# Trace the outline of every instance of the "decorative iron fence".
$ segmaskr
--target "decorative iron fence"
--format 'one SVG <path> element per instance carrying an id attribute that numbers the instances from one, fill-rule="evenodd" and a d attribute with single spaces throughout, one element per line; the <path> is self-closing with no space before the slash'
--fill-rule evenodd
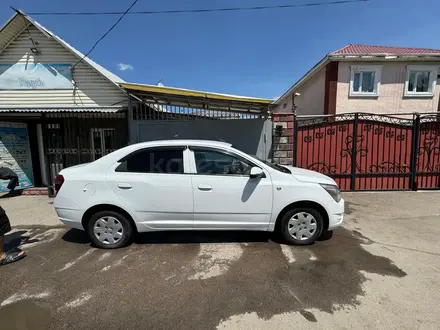
<path id="1" fill-rule="evenodd" d="M 111 152 L 127 145 L 128 141 L 127 122 L 127 116 L 125 110 L 120 112 L 98 113 L 84 112 L 80 113 L 76 112 L 52 113 L 44 114 L 42 121 L 47 173 L 49 178 L 49 186 L 52 186 L 55 177 L 63 168 L 93 161 Z"/>
<path id="2" fill-rule="evenodd" d="M 418 137 L 417 141 L 415 141 L 415 154 L 416 158 L 415 171 L 415 188 L 420 189 L 440 189 L 440 114 L 432 114 L 417 117 L 415 121 L 416 133 Z"/>
<path id="3" fill-rule="evenodd" d="M 137 103 L 133 105 L 133 119 L 136 120 L 210 120 L 255 119 L 264 118 L 265 113 L 263 113 L 256 111 L 246 111 L 243 109 L 238 110 L 227 106 L 228 105 L 218 106 L 213 105 L 204 107 L 202 105 L 190 104 L 184 105 L 181 103 L 168 103 L 152 102 L 146 103 Z"/>
<path id="4" fill-rule="evenodd" d="M 316 117 L 296 116 L 294 124 L 294 152 L 293 163 L 297 166 L 317 171 L 333 177 L 342 190 L 399 190 L 440 189 L 440 116 L 436 114 L 422 115 L 417 114 L 399 117 L 393 116 L 362 113 L 345 114 Z"/>

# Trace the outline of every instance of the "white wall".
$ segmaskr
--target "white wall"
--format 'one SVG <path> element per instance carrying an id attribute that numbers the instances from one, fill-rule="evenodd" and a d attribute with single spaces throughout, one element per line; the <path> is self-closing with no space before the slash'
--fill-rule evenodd
<path id="1" fill-rule="evenodd" d="M 0 107 L 10 106 L 13 107 L 45 107 L 64 106 L 64 107 L 87 106 L 109 106 L 119 102 L 118 105 L 122 105 L 126 104 L 127 98 L 125 94 L 109 81 L 88 65 L 85 63 L 79 63 L 74 70 L 74 79 L 76 83 L 76 89 L 64 90 L 0 90 Z M 79 59 L 72 54 L 53 39 L 49 39 L 37 29 L 31 25 L 29 31 L 34 41 L 38 42 L 38 48 L 42 54 L 34 55 L 30 50 L 30 45 L 29 36 L 26 31 L 20 34 L 0 55 L 0 64 L 29 63 L 40 63 L 45 64 L 56 63 L 75 64 Z"/>
<path id="2" fill-rule="evenodd" d="M 403 112 L 437 112 L 439 100 L 440 87 L 438 82 L 434 97 L 425 98 L 404 97 L 404 86 L 406 75 L 407 65 L 440 65 L 440 63 L 412 62 L 340 62 L 338 74 L 337 97 L 336 113 L 361 112 L 388 114 Z M 350 65 L 383 65 L 379 95 L 377 98 L 349 97 L 349 87 L 351 72 Z"/>

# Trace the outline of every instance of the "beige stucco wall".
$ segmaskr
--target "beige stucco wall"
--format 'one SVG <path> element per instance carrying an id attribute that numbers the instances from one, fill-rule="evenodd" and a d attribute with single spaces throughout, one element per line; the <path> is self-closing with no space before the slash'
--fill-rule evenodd
<path id="1" fill-rule="evenodd" d="M 406 69 L 407 65 L 440 65 L 440 62 L 436 63 L 416 62 L 392 62 L 386 63 L 382 62 L 340 62 L 338 74 L 337 99 L 336 113 L 359 112 L 390 114 L 403 112 L 407 113 L 418 112 L 436 112 L 438 107 L 440 88 L 438 80 L 434 97 L 413 98 L 415 97 L 404 97 L 404 86 L 406 75 Z M 350 68 L 351 65 L 383 65 L 379 96 L 374 98 L 368 97 L 349 97 L 349 86 L 351 73 Z"/>
<path id="2" fill-rule="evenodd" d="M 295 97 L 295 104 L 297 107 L 296 111 L 298 115 L 319 114 L 324 114 L 325 82 L 326 71 L 324 67 L 299 88 L 294 92 L 300 93 L 300 95 Z M 274 112 L 286 112 L 292 110 L 292 95 L 288 95 L 283 99 L 279 101 L 279 105 Z"/>

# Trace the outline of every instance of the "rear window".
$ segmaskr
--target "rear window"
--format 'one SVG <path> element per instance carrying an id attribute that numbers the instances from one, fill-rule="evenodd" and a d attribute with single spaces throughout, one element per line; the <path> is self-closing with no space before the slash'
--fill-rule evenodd
<path id="1" fill-rule="evenodd" d="M 121 164 L 117 167 L 116 172 L 146 173 L 182 174 L 184 173 L 183 158 L 183 148 L 153 148 L 137 151 L 125 157 L 121 160 Z"/>

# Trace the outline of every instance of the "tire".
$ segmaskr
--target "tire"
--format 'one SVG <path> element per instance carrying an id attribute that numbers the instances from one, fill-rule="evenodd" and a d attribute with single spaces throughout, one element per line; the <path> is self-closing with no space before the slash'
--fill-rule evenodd
<path id="1" fill-rule="evenodd" d="M 87 224 L 87 233 L 93 245 L 99 248 L 106 249 L 114 249 L 126 246 L 131 243 L 134 233 L 133 227 L 130 221 L 123 215 L 114 211 L 100 211 L 91 216 Z M 101 239 L 97 237 L 102 237 Z"/>
<path id="2" fill-rule="evenodd" d="M 332 239 L 333 235 L 333 230 L 328 230 L 330 231 L 324 231 L 322 232 L 320 237 L 317 239 L 320 241 L 324 241 Z"/>
<path id="3" fill-rule="evenodd" d="M 285 213 L 280 222 L 280 232 L 284 240 L 291 245 L 308 245 L 314 243 L 322 234 L 324 226 L 324 221 L 322 216 L 319 212 L 312 208 L 306 207 L 298 207 Z M 307 232 L 311 236 L 307 238 Z M 289 228 L 292 233 L 291 235 L 289 232 Z M 293 222 L 290 222 L 291 218 Z"/>

